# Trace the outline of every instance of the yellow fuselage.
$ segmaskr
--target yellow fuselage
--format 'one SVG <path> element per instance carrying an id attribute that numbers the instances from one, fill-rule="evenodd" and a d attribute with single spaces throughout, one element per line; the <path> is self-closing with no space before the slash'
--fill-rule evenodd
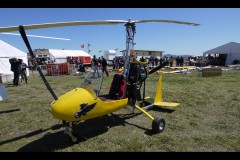
<path id="1" fill-rule="evenodd" d="M 104 115 L 111 113 L 120 109 L 126 106 L 127 104 L 128 99 L 127 98 L 119 100 L 106 101 L 102 101 L 99 97 L 97 97 L 94 91 L 90 88 L 86 87 L 87 88 L 77 88 L 72 90 L 61 96 L 56 100 L 51 103 L 52 109 L 52 115 L 57 118 L 66 121 L 72 121 L 70 122 L 85 120 L 98 117 Z M 80 105 L 84 103 L 86 103 L 89 105 L 96 103 L 96 105 L 93 109 L 86 113 L 87 114 L 76 119 L 74 116 L 75 113 L 81 109 Z"/>

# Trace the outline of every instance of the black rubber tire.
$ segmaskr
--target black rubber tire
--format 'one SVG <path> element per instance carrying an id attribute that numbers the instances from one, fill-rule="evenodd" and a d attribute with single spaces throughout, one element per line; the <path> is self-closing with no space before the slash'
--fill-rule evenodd
<path id="1" fill-rule="evenodd" d="M 152 123 L 152 129 L 154 133 L 160 133 L 164 131 L 165 127 L 165 119 L 162 117 L 155 117 Z"/>

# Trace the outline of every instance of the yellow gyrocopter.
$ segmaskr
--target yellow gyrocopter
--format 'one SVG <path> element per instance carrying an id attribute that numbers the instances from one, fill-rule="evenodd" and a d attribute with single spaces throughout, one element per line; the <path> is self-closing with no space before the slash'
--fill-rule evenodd
<path id="1" fill-rule="evenodd" d="M 99 95 L 103 79 L 102 75 L 97 76 L 91 71 L 84 79 L 80 86 L 58 97 L 57 97 L 41 70 L 39 66 L 37 66 L 37 70 L 54 100 L 51 104 L 51 114 L 56 118 L 62 121 L 65 125 L 65 133 L 69 135 L 71 139 L 74 143 L 78 142 L 78 138 L 73 133 L 73 125 L 83 120 L 87 120 L 109 114 L 129 105 L 139 110 L 146 115 L 152 120 L 152 130 L 156 133 L 163 132 L 165 125 L 165 121 L 163 117 L 152 117 L 146 110 L 154 106 L 163 106 L 176 107 L 180 103 L 162 102 L 162 77 L 160 76 L 154 102 L 145 106 L 139 107 L 135 102 L 141 100 L 145 101 L 149 98 L 145 96 L 145 82 L 148 76 L 149 75 L 159 70 L 167 64 L 166 62 L 148 72 L 147 71 L 144 64 L 130 62 L 130 52 L 134 50 L 134 36 L 136 32 L 136 23 L 153 22 L 161 22 L 181 24 L 196 26 L 200 24 L 170 20 L 113 20 L 91 21 L 85 21 L 63 22 L 39 24 L 23 25 L 18 26 L 2 27 L 0 28 L 0 32 L 6 32 L 19 31 L 25 43 L 32 58 L 36 58 L 31 48 L 30 44 L 26 35 L 25 30 L 58 27 L 88 25 L 104 25 L 123 24 L 126 28 L 126 53 L 124 56 L 124 66 L 122 75 L 118 73 L 114 75 L 109 93 L 105 95 Z M 143 97 L 140 95 L 140 90 L 143 83 Z"/>

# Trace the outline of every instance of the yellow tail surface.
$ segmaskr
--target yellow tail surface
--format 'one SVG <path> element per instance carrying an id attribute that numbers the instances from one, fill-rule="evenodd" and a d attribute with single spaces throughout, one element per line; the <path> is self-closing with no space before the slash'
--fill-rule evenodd
<path id="1" fill-rule="evenodd" d="M 168 102 L 163 102 L 162 99 L 162 75 L 160 75 L 158 82 L 156 93 L 154 100 L 154 101 L 153 105 L 156 106 L 163 108 L 175 110 L 178 105 L 180 105 L 180 103 Z"/>

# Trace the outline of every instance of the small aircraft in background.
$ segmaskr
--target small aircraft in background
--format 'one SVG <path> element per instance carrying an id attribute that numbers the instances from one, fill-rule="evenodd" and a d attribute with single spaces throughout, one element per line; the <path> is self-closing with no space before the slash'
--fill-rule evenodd
<path id="1" fill-rule="evenodd" d="M 190 71 L 193 70 L 195 70 L 199 67 L 193 66 L 183 66 L 169 67 L 169 66 L 165 68 L 173 69 L 173 71 L 169 71 L 159 70 L 158 69 L 157 74 L 161 73 L 166 74 L 185 74 L 183 75 L 191 73 Z"/>
<path id="2" fill-rule="evenodd" d="M 37 66 L 37 70 L 50 93 L 55 100 L 50 104 L 52 108 L 51 113 L 54 117 L 62 121 L 65 125 L 65 133 L 69 135 L 74 143 L 78 142 L 78 138 L 73 133 L 73 124 L 76 124 L 81 121 L 90 119 L 109 114 L 129 105 L 139 110 L 151 119 L 153 132 L 158 133 L 163 132 L 165 125 L 165 121 L 163 117 L 152 117 L 146 110 L 154 106 L 166 106 L 175 107 L 179 105 L 179 103 L 166 102 L 162 102 L 162 85 L 161 87 L 162 77 L 160 76 L 155 98 L 153 103 L 141 107 L 137 105 L 136 101 L 147 101 L 148 97 L 145 97 L 145 83 L 148 76 L 149 75 L 159 70 L 167 64 L 166 62 L 148 72 L 145 65 L 135 60 L 136 61 L 130 59 L 135 57 L 131 57 L 130 53 L 134 53 L 134 38 L 136 31 L 136 23 L 155 22 L 174 23 L 194 26 L 198 26 L 200 24 L 170 20 L 114 20 L 92 21 L 85 21 L 63 22 L 39 24 L 25 25 L 6 27 L 1 27 L 0 32 L 6 32 L 19 31 L 25 43 L 32 58 L 36 59 L 26 35 L 25 30 L 46 28 L 85 25 L 104 25 L 123 24 L 126 28 L 126 53 L 124 56 L 124 66 L 122 74 L 115 74 L 108 94 L 104 95 L 100 95 L 100 91 L 103 79 L 102 80 L 102 75 L 95 75 L 91 71 L 83 80 L 81 86 L 74 89 L 58 97 L 57 97 L 41 70 L 39 66 Z M 141 96 L 140 91 L 143 84 L 143 96 Z"/>

